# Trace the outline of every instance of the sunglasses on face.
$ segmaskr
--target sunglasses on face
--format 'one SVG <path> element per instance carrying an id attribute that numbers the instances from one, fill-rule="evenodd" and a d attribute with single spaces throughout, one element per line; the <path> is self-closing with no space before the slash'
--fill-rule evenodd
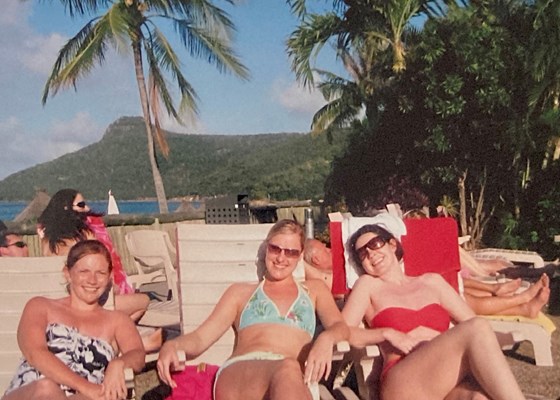
<path id="1" fill-rule="evenodd" d="M 24 242 L 22 241 L 18 241 L 7 245 L 6 247 L 15 246 L 19 248 L 23 248 L 27 246 L 28 245 Z"/>
<path id="2" fill-rule="evenodd" d="M 273 244 L 269 243 L 267 245 L 267 250 L 269 254 L 276 256 L 280 255 L 283 251 L 286 257 L 291 258 L 297 258 L 301 255 L 301 250 L 295 249 L 283 248 Z"/>
<path id="3" fill-rule="evenodd" d="M 375 237 L 374 237 L 363 246 L 357 249 L 356 248 L 356 253 L 361 261 L 365 260 L 367 258 L 368 254 L 368 249 L 371 250 L 377 250 L 383 247 L 387 242 L 384 238 L 377 236 Z"/>
<path id="4" fill-rule="evenodd" d="M 81 201 L 72 205 L 75 207 L 80 208 L 82 209 L 86 207 L 86 203 L 85 201 Z"/>

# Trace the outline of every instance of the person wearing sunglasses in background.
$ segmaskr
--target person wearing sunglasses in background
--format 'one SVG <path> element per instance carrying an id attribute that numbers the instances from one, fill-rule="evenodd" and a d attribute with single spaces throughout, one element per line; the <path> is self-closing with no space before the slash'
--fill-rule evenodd
<path id="1" fill-rule="evenodd" d="M 5 257 L 28 257 L 28 248 L 26 243 L 20 235 L 16 233 L 8 231 L 0 231 L 0 256 Z"/>
<path id="2" fill-rule="evenodd" d="M 232 355 L 218 371 L 214 386 L 214 399 L 220 400 L 235 399 L 253 400 L 267 398 L 312 399 L 306 383 L 315 383 L 330 373 L 333 345 L 348 338 L 349 331 L 326 285 L 318 280 L 309 280 L 299 284 L 292 274 L 301 258 L 305 239 L 303 228 L 294 220 L 281 220 L 272 227 L 266 238 L 266 247 L 264 279 L 258 283 L 235 283 L 226 290 L 208 318 L 195 331 L 166 342 L 160 350 L 157 366 L 159 377 L 174 389 L 177 385 L 170 373 L 178 368 L 177 350 L 184 350 L 189 360 L 195 358 L 206 350 L 232 327 L 236 333 L 236 339 Z M 326 329 L 313 341 L 316 313 Z"/>
<path id="3" fill-rule="evenodd" d="M 150 300 L 147 294 L 141 293 L 136 293 L 128 281 L 119 256 L 113 247 L 112 243 L 100 214 L 91 211 L 82 194 L 78 190 L 66 188 L 60 190 L 54 194 L 43 212 L 38 219 L 37 233 L 41 239 L 42 254 L 46 256 L 66 255 L 71 247 L 76 243 L 85 240 L 96 239 L 103 243 L 110 253 L 113 266 L 113 277 L 115 296 L 115 308 L 128 314 L 134 321 L 138 321 L 147 310 Z M 156 351 L 162 344 L 162 330 L 159 329 L 142 337 L 146 352 Z"/>
<path id="4" fill-rule="evenodd" d="M 405 399 L 483 399 L 504 400 L 525 399 L 502 352 L 496 336 L 487 320 L 477 317 L 459 295 L 439 274 L 429 273 L 416 277 L 405 276 L 401 263 L 404 252 L 400 243 L 391 232 L 379 225 L 364 225 L 350 237 L 349 246 L 353 260 L 361 271 L 361 275 L 354 285 L 342 313 L 351 330 L 350 343 L 358 348 L 378 343 L 384 360 L 379 384 L 370 390 L 379 388 L 380 400 Z M 364 319 L 369 329 L 363 329 L 358 326 Z M 451 320 L 457 324 L 449 329 Z"/>

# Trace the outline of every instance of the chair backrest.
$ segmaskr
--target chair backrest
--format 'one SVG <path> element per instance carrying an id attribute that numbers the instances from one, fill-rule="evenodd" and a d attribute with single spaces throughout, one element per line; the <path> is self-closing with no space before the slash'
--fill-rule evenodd
<path id="1" fill-rule="evenodd" d="M 173 260 L 176 256 L 176 251 L 171 241 L 167 232 L 156 230 L 137 230 L 129 232 L 125 236 L 125 240 L 129 251 L 135 262 L 139 262 L 149 266 L 157 266 L 161 265 L 164 270 L 165 276 L 168 284 L 168 288 L 172 291 L 174 298 L 177 292 L 177 273 L 175 269 Z M 138 264 L 138 270 L 142 272 L 142 266 Z"/>
<path id="2" fill-rule="evenodd" d="M 67 296 L 66 286 L 62 271 L 65 261 L 65 256 L 55 257 L 29 257 L 25 258 L 7 257 L 0 257 L 0 386 L 0 393 L 4 393 L 16 370 L 21 356 L 16 337 L 18 324 L 25 305 L 30 298 L 37 296 L 42 296 L 50 298 L 59 298 Z"/>
<path id="3" fill-rule="evenodd" d="M 404 266 L 406 274 L 412 276 L 417 276 L 427 272 L 436 272 L 440 274 L 457 290 L 459 286 L 458 279 L 458 273 L 460 269 L 460 264 L 458 246 L 458 231 L 456 221 L 451 218 L 434 218 L 430 219 L 404 219 L 406 233 L 402 235 L 400 240 L 404 251 Z M 352 217 L 352 224 L 346 224 L 339 222 L 330 222 L 331 238 L 331 246 L 333 261 L 333 278 L 338 280 L 333 283 L 333 288 L 337 287 L 341 292 L 351 288 L 352 277 L 348 277 L 348 271 L 346 271 L 346 259 L 343 254 L 346 244 L 342 238 L 348 238 L 361 226 L 372 222 L 373 218 Z M 344 228 L 350 226 L 354 229 L 350 232 L 340 233 Z M 341 269 L 345 273 L 340 273 Z"/>
<path id="4" fill-rule="evenodd" d="M 452 287 L 459 291 L 458 273 L 460 269 L 457 222 L 451 218 L 433 218 L 431 219 L 404 219 L 407 233 L 400 238 L 404 253 L 404 263 L 406 274 L 410 276 L 417 276 L 429 272 L 440 273 Z"/>
<path id="5" fill-rule="evenodd" d="M 227 287 L 236 282 L 249 282 L 258 280 L 258 269 L 262 269 L 261 260 L 264 253 L 263 242 L 273 224 L 208 225 L 190 224 L 177 224 L 177 248 L 179 264 L 179 284 L 181 327 L 183 333 L 189 332 L 197 328 L 209 315 Z M 219 341 L 197 359 L 187 362 L 192 365 L 202 362 L 221 365 L 231 354 L 235 339 L 234 330 L 230 329 Z M 295 273 L 296 278 L 304 278 L 304 262 L 300 262 Z"/>

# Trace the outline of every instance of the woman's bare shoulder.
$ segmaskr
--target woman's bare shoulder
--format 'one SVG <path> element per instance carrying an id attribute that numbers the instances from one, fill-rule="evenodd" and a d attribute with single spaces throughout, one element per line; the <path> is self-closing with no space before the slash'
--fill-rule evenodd
<path id="1" fill-rule="evenodd" d="M 447 284 L 445 280 L 440 274 L 436 273 L 426 273 L 416 278 L 417 279 L 418 279 L 425 284 L 428 285 L 436 287 L 440 287 Z"/>
<path id="2" fill-rule="evenodd" d="M 258 285 L 258 283 L 250 282 L 238 282 L 230 285 L 224 293 L 223 297 L 243 298 L 244 296 L 248 296 L 254 292 Z"/>

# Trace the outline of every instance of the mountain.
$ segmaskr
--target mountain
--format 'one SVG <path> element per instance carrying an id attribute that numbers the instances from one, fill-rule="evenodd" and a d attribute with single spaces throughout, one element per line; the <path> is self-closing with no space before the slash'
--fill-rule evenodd
<path id="1" fill-rule="evenodd" d="M 285 133 L 246 135 L 208 135 L 167 133 L 171 151 L 168 160 L 158 153 L 158 160 L 168 198 L 197 194 L 202 196 L 243 193 L 249 193 L 252 198 L 270 198 L 276 200 L 318 198 L 323 196 L 323 185 L 333 159 L 344 147 L 345 135 L 336 135 L 331 145 L 325 137 L 298 133 Z M 152 176 L 147 155 L 147 143 L 144 123 L 140 117 L 122 117 L 108 127 L 102 139 L 96 143 L 48 162 L 17 172 L 0 181 L 0 201 L 30 200 L 37 189 L 46 189 L 51 195 L 61 188 L 74 188 L 81 191 L 87 199 L 106 199 L 109 188 L 119 200 L 155 197 Z"/>

